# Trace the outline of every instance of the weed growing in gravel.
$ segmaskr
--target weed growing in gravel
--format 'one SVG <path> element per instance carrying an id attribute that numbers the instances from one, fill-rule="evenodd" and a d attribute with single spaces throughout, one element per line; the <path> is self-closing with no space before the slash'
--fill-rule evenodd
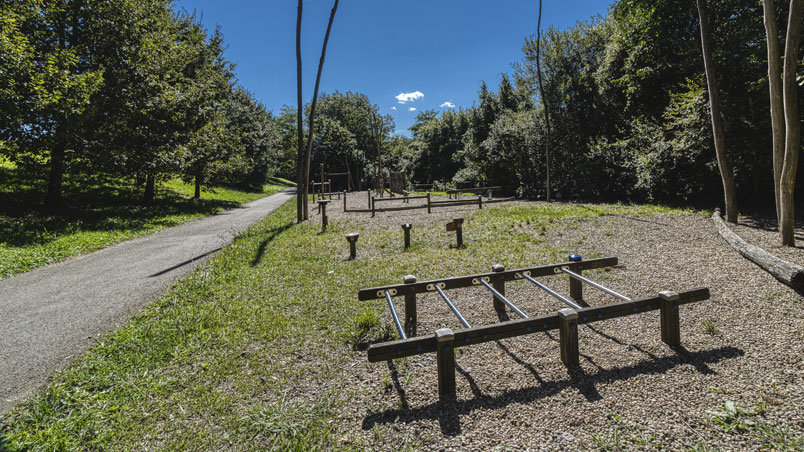
<path id="1" fill-rule="evenodd" d="M 703 328 L 705 333 L 710 335 L 714 335 L 717 334 L 717 329 L 714 322 L 711 320 L 705 320 L 703 323 Z"/>
<path id="2" fill-rule="evenodd" d="M 765 425 L 759 425 L 756 437 L 762 441 L 764 447 L 774 451 L 795 452 L 800 452 L 804 451 L 804 436 L 795 436 L 789 427 L 783 430 L 779 428 Z"/>
<path id="3" fill-rule="evenodd" d="M 645 432 L 639 425 L 630 423 L 624 421 L 621 416 L 611 414 L 607 417 L 615 424 L 613 428 L 608 434 L 593 434 L 592 438 L 595 444 L 596 450 L 600 452 L 621 452 L 638 450 L 645 451 L 658 451 L 663 449 L 662 445 L 656 441 L 653 434 Z"/>
<path id="4" fill-rule="evenodd" d="M 726 401 L 723 407 L 717 410 L 707 410 L 707 414 L 711 416 L 711 420 L 721 425 L 727 433 L 733 431 L 744 432 L 756 426 L 756 422 L 747 417 L 754 414 L 737 406 L 734 401 Z"/>
<path id="5" fill-rule="evenodd" d="M 687 452 L 717 452 L 717 449 L 712 448 L 707 445 L 705 441 L 701 441 L 701 442 L 687 449 Z"/>

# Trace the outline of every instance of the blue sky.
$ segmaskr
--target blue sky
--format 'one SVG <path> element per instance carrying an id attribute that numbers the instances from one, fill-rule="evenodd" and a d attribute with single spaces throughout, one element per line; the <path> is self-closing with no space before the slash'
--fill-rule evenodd
<path id="1" fill-rule="evenodd" d="M 406 135 L 418 112 L 423 110 L 468 107 L 476 100 L 479 85 L 483 79 L 495 91 L 501 72 L 511 72 L 511 64 L 521 58 L 521 50 L 525 37 L 535 33 L 538 13 L 538 0 L 341 0 L 332 29 L 320 89 L 321 93 L 354 91 L 366 94 L 383 114 L 390 114 L 395 120 L 397 132 Z M 174 6 L 203 14 L 203 23 L 211 30 L 220 25 L 227 45 L 226 57 L 235 64 L 239 83 L 250 90 L 268 109 L 278 113 L 282 106 L 296 104 L 295 46 L 296 0 L 176 0 Z M 303 93 L 305 103 L 312 99 L 315 78 L 323 37 L 333 0 L 304 0 L 302 33 Z M 598 14 L 606 15 L 611 0 L 544 0 L 542 27 L 552 25 L 562 29 Z"/>

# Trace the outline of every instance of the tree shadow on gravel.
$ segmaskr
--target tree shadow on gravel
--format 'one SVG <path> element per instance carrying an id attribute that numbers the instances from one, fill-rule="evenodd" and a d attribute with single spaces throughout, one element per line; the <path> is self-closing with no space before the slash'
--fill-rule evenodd
<path id="1" fill-rule="evenodd" d="M 654 359 L 646 360 L 634 365 L 600 370 L 589 375 L 577 367 L 570 370 L 570 378 L 546 382 L 535 386 L 508 391 L 498 396 L 488 396 L 483 394 L 468 372 L 456 365 L 458 372 L 467 379 L 474 395 L 472 399 L 465 400 L 447 399 L 412 409 L 391 409 L 370 414 L 363 419 L 362 428 L 367 431 L 378 424 L 397 423 L 407 423 L 427 419 L 438 420 L 444 434 L 449 436 L 461 433 L 460 416 L 470 414 L 477 409 L 499 409 L 514 403 L 518 404 L 531 402 L 555 395 L 567 389 L 575 388 L 591 402 L 603 399 L 594 385 L 626 380 L 640 375 L 663 374 L 676 367 L 684 365 L 691 365 L 699 372 L 706 374 L 715 373 L 707 365 L 723 360 L 744 356 L 744 350 L 731 346 L 691 353 L 682 347 L 675 347 L 676 354 Z M 435 368 L 432 376 L 435 378 Z"/>

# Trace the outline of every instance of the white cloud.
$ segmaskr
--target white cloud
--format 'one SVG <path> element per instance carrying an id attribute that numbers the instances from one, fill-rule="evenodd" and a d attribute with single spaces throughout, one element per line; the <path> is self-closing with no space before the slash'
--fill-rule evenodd
<path id="1" fill-rule="evenodd" d="M 392 110 L 397 110 L 397 107 L 396 106 L 392 106 L 391 109 Z"/>
<path id="2" fill-rule="evenodd" d="M 419 91 L 416 91 L 408 93 L 401 93 L 395 96 L 399 103 L 403 104 L 410 101 L 414 101 L 423 98 L 424 94 Z"/>
<path id="3" fill-rule="evenodd" d="M 455 108 L 455 104 L 453 102 L 449 101 L 445 101 L 444 103 L 440 104 L 440 107 L 445 108 L 443 107 L 450 108 Z"/>
<path id="4" fill-rule="evenodd" d="M 410 106 L 409 111 L 413 112 L 411 111 L 416 111 L 416 108 L 415 107 L 411 107 Z"/>

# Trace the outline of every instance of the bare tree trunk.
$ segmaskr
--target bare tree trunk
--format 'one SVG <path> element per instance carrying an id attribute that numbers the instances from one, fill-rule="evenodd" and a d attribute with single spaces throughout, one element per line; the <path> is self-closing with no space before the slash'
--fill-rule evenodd
<path id="1" fill-rule="evenodd" d="M 725 145 L 725 133 L 719 106 L 719 96 L 715 68 L 711 53 L 711 41 L 705 0 L 697 0 L 701 33 L 702 49 L 708 89 L 715 150 L 724 188 L 725 203 L 727 222 L 737 223 L 738 210 L 737 212 L 736 192 L 733 171 L 727 157 Z"/>
<path id="2" fill-rule="evenodd" d="M 548 103 L 544 93 L 542 78 L 542 74 L 540 60 L 540 47 L 541 33 L 540 28 L 542 12 L 542 0 L 539 0 L 539 8 L 537 26 L 537 57 L 536 61 L 537 65 L 537 72 L 540 96 L 542 101 L 545 118 L 545 140 L 546 176 L 546 201 L 551 202 L 551 182 L 550 178 L 551 174 L 550 169 L 550 127 Z"/>
<path id="3" fill-rule="evenodd" d="M 308 120 L 308 135 L 304 174 L 305 185 L 304 186 L 304 218 L 307 219 L 308 215 L 308 206 L 307 208 L 308 198 L 307 194 L 310 182 L 310 163 L 313 143 L 315 112 L 321 76 L 326 54 L 326 50 L 335 14 L 338 6 L 339 0 L 335 0 L 329 19 L 323 43 L 314 90 L 314 95 L 311 105 L 311 109 Z"/>
<path id="4" fill-rule="evenodd" d="M 774 0 L 763 0 L 764 24 L 766 33 L 767 47 L 771 123 L 772 127 L 772 150 L 774 185 L 774 193 L 776 206 L 777 220 L 781 224 L 781 214 L 780 184 L 785 148 L 785 121 L 783 108 L 781 74 L 780 69 L 780 58 L 775 4 Z"/>
<path id="5" fill-rule="evenodd" d="M 304 174 L 303 120 L 302 81 L 302 64 L 300 43 L 303 0 L 298 0 L 296 36 L 297 87 L 297 187 L 297 222 L 301 222 L 305 220 L 304 207 L 304 199 L 306 199 L 306 194 Z"/>
<path id="6" fill-rule="evenodd" d="M 154 174 L 149 172 L 146 176 L 145 188 L 143 195 L 143 204 L 149 206 L 154 204 L 155 196 L 155 179 Z"/>
<path id="7" fill-rule="evenodd" d="M 384 191 L 384 181 L 382 163 L 382 148 L 381 144 L 382 122 L 381 118 L 378 118 L 372 108 L 371 115 L 372 113 L 372 123 L 375 133 L 375 139 L 377 147 L 377 187 L 382 198 Z"/>
<path id="8" fill-rule="evenodd" d="M 201 195 L 201 187 L 203 180 L 203 171 L 200 167 L 196 170 L 194 180 L 195 184 L 194 193 L 194 199 L 200 199 Z"/>
<path id="9" fill-rule="evenodd" d="M 51 151 L 50 168 L 48 183 L 48 187 L 45 199 L 45 205 L 51 208 L 56 208 L 60 207 L 62 200 L 62 193 L 63 179 L 65 164 L 65 140 L 61 137 L 61 133 L 57 131 L 57 135 L 54 147 Z"/>
<path id="10" fill-rule="evenodd" d="M 781 212 L 780 227 L 781 240 L 783 245 L 791 246 L 795 244 L 794 230 L 795 224 L 794 192 L 800 145 L 800 122 L 797 100 L 797 82 L 796 77 L 801 29 L 802 9 L 804 5 L 801 0 L 790 0 L 788 23 L 785 46 L 783 82 L 783 94 L 785 123 L 785 148 L 780 185 Z"/>

